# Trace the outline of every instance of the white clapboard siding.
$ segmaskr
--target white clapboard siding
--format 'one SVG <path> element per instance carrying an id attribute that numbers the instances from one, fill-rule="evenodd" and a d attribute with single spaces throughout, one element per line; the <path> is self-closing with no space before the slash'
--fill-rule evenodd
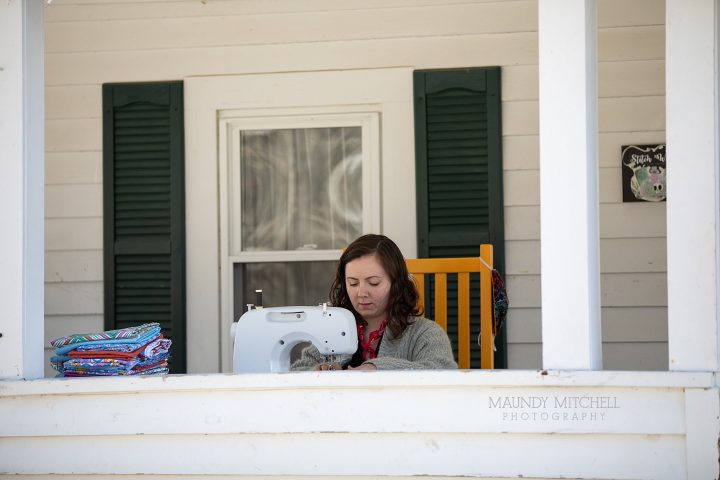
<path id="1" fill-rule="evenodd" d="M 600 204 L 600 212 L 601 238 L 656 237 L 665 237 L 666 219 L 664 203 L 638 203 L 623 204 Z M 539 212 L 539 206 L 507 206 L 505 210 L 505 231 L 506 241 L 513 240 L 539 240 L 540 225 Z"/>
<path id="2" fill-rule="evenodd" d="M 502 69 L 501 78 L 502 100 L 506 102 L 513 101 L 518 101 L 537 100 L 538 96 L 538 66 L 535 64 L 531 65 L 525 65 L 507 66 Z"/>
<path id="3" fill-rule="evenodd" d="M 539 170 L 504 170 L 503 176 L 504 206 L 539 206 Z"/>
<path id="4" fill-rule="evenodd" d="M 650 342 L 667 342 L 668 335 L 667 322 L 667 310 L 666 306 L 650 307 L 602 307 L 603 341 L 607 343 Z"/>
<path id="5" fill-rule="evenodd" d="M 527 307 L 538 308 L 541 306 L 540 295 L 540 275 L 506 275 L 505 279 L 505 283 L 508 293 L 509 300 L 514 308 L 529 308 Z"/>
<path id="6" fill-rule="evenodd" d="M 668 344 L 666 340 L 662 342 L 625 342 L 603 343 L 603 368 L 607 370 L 627 370 L 662 371 L 668 369 Z"/>
<path id="7" fill-rule="evenodd" d="M 526 206 L 539 205 L 539 170 L 504 170 L 504 204 L 507 206 Z M 600 203 L 617 203 L 622 201 L 622 195 L 621 172 L 620 167 L 615 167 L 611 168 L 601 168 L 599 171 L 599 186 L 600 184 L 599 199 Z"/>
<path id="8" fill-rule="evenodd" d="M 602 319 L 602 332 L 604 344 L 638 342 L 652 343 L 667 342 L 667 307 L 603 307 L 601 311 Z M 535 343 L 541 340 L 541 310 L 537 308 L 514 308 L 509 311 L 507 322 L 508 336 L 514 339 L 514 343 Z"/>
<path id="9" fill-rule="evenodd" d="M 368 0 L 360 2 L 356 0 L 305 0 L 301 2 L 290 0 L 277 0 L 270 2 L 266 0 L 215 0 L 202 2 L 175 0 L 147 0 L 128 8 L 128 1 L 96 0 L 79 1 L 69 0 L 56 0 L 46 16 L 47 22 L 84 21 L 156 18 L 160 19 L 171 18 L 214 16 L 280 14 L 311 12 L 323 12 L 397 9 L 407 7 L 431 7 L 450 3 L 442 0 Z M 463 4 L 496 3 L 498 0 L 463 0 L 452 2 Z M 528 0 L 502 0 L 506 3 L 526 3 Z"/>
<path id="10" fill-rule="evenodd" d="M 524 206 L 539 205 L 539 170 L 505 170 L 503 174 L 504 190 L 504 206 Z M 622 173 L 620 165 L 613 167 L 604 167 L 599 169 L 599 203 L 622 203 Z"/>
<path id="11" fill-rule="evenodd" d="M 251 73 L 273 71 L 391 67 L 401 65 L 413 65 L 419 68 L 463 66 L 537 64 L 537 32 L 502 33 L 456 36 L 389 38 L 361 40 L 322 40 L 297 43 L 238 46 L 198 47 L 190 50 L 180 47 L 151 50 L 102 52 L 48 53 L 46 63 L 47 85 L 60 85 L 87 84 L 89 79 L 102 82 L 152 80 L 183 77 L 201 72 L 209 74 Z M 599 30 L 599 48 L 605 42 L 622 45 L 621 53 L 609 48 L 604 57 L 600 48 L 599 61 L 610 61 L 662 59 L 663 55 L 657 55 L 657 51 L 664 52 L 664 43 L 653 34 L 664 31 L 663 27 L 633 27 Z M 648 44 L 656 49 L 655 54 L 645 51 Z M 50 35 L 47 42 L 61 44 L 61 38 L 55 42 Z"/>
<path id="12" fill-rule="evenodd" d="M 100 151 L 102 148 L 102 122 L 100 118 L 95 119 L 91 118 L 81 118 L 77 119 L 72 119 L 46 120 L 45 124 L 46 144 L 46 148 L 47 152 L 69 152 Z"/>
<path id="13" fill-rule="evenodd" d="M 45 219 L 45 251 L 60 250 L 95 250 L 102 249 L 102 218 L 71 218 L 67 219 Z"/>
<path id="14" fill-rule="evenodd" d="M 615 167 L 602 167 L 598 169 L 599 195 L 599 199 L 600 203 L 622 203 L 623 194 L 622 183 L 622 171 L 619 165 Z"/>
<path id="15" fill-rule="evenodd" d="M 51 218 L 102 217 L 103 211 L 102 184 L 98 183 L 90 184 L 56 185 L 47 185 L 45 189 L 45 218 Z"/>
<path id="16" fill-rule="evenodd" d="M 600 62 L 598 65 L 598 94 L 599 98 L 612 97 L 645 96 L 651 95 L 660 96 L 665 94 L 665 65 L 663 60 Z"/>
<path id="17" fill-rule="evenodd" d="M 537 340 L 529 343 L 509 343 L 507 347 L 508 363 L 508 368 L 514 370 L 526 370 L 530 369 L 539 370 L 542 366 L 542 345 Z"/>
<path id="18" fill-rule="evenodd" d="M 599 132 L 621 132 L 641 130 L 663 130 L 665 126 L 665 96 L 645 96 L 643 97 L 613 98 L 602 98 L 598 100 L 598 126 Z"/>
<path id="19" fill-rule="evenodd" d="M 100 119 L 102 116 L 102 89 L 101 84 L 88 84 L 86 85 L 74 85 L 70 86 L 46 87 L 45 92 L 46 118 L 53 120 L 71 118 L 89 118 Z"/>
<path id="20" fill-rule="evenodd" d="M 513 344 L 539 344 L 541 340 L 541 309 L 532 307 L 520 308 L 518 306 L 508 310 L 508 315 L 506 321 L 506 326 L 508 338 L 511 339 Z"/>
<path id="21" fill-rule="evenodd" d="M 667 342 L 641 342 L 621 343 L 603 342 L 603 369 L 608 370 L 658 371 L 668 370 L 668 349 Z M 539 369 L 538 365 L 542 365 L 542 347 L 540 343 L 516 343 L 508 344 L 508 369 Z"/>
<path id="22" fill-rule="evenodd" d="M 639 203 L 615 204 L 600 204 L 600 237 L 605 238 L 652 237 L 664 237 L 666 230 L 666 212 L 664 203 Z"/>
<path id="23" fill-rule="evenodd" d="M 512 240 L 505 243 L 505 271 L 507 275 L 540 275 L 540 244 L 538 240 Z"/>
<path id="24" fill-rule="evenodd" d="M 603 306 L 621 306 L 625 307 L 640 306 L 663 306 L 667 304 L 667 277 L 664 271 L 655 273 L 625 273 L 601 274 L 601 300 Z M 511 303 L 515 307 L 540 307 L 540 277 L 536 275 L 508 275 L 505 280 Z"/>
<path id="25" fill-rule="evenodd" d="M 504 206 L 505 230 L 505 238 L 506 242 L 514 240 L 539 240 L 540 236 L 540 217 L 539 206 Z"/>
<path id="26" fill-rule="evenodd" d="M 629 27 L 643 25 L 664 25 L 665 19 L 664 8 L 657 8 L 663 6 L 664 2 L 656 0 L 634 0 L 630 2 L 623 0 L 599 0 L 597 3 L 597 23 L 599 28 L 625 26 Z"/>
<path id="27" fill-rule="evenodd" d="M 51 313 L 55 315 L 75 315 L 79 314 L 88 315 L 88 314 L 95 315 L 103 313 L 103 291 L 101 282 L 64 282 L 62 283 L 47 283 L 45 287 L 45 294 L 46 314 Z"/>
<path id="28" fill-rule="evenodd" d="M 503 165 L 504 171 L 513 170 L 532 169 L 537 170 L 539 167 L 539 139 L 538 135 L 527 135 L 515 136 L 503 135 Z"/>
<path id="29" fill-rule="evenodd" d="M 600 250 L 601 272 L 606 273 L 635 273 L 666 272 L 666 256 L 664 252 L 666 245 L 665 237 L 650 238 L 606 238 L 600 240 Z M 505 270 L 507 275 L 540 275 L 540 245 L 538 240 L 518 240 L 506 242 L 506 255 Z"/>
<path id="30" fill-rule="evenodd" d="M 539 131 L 539 123 L 538 100 L 527 100 L 525 101 L 510 101 L 502 103 L 502 127 L 503 135 L 511 136 L 520 135 L 538 135 Z"/>
<path id="31" fill-rule="evenodd" d="M 45 254 L 45 282 L 51 283 L 62 282 L 99 282 L 103 280 L 103 252 L 99 248 L 98 250 L 65 250 L 47 251 Z"/>
<path id="32" fill-rule="evenodd" d="M 48 23 L 46 33 L 48 39 L 62 38 L 62 43 L 48 42 L 46 49 L 49 54 L 95 51 L 118 51 L 153 50 L 275 44 L 293 44 L 309 42 L 346 41 L 410 37 L 485 34 L 499 32 L 525 32 L 537 30 L 537 5 L 532 1 L 506 3 L 502 2 L 478 4 L 449 4 L 437 6 L 366 10 L 356 10 L 350 15 L 344 12 L 323 11 L 319 12 L 258 15 L 224 15 L 221 22 L 217 17 L 202 17 L 160 18 L 95 22 L 74 22 Z M 126 31 L 132 31 L 133 35 L 127 36 Z M 164 33 L 158 36 L 158 29 Z"/>
<path id="33" fill-rule="evenodd" d="M 100 184 L 102 181 L 102 152 L 98 151 L 90 151 L 86 152 L 55 152 L 57 153 L 46 152 L 45 157 L 45 163 L 46 185 L 71 184 Z"/>
<path id="34" fill-rule="evenodd" d="M 53 8 L 45 10 L 47 22 L 111 20 L 180 17 L 193 17 L 231 15 L 247 15 L 323 11 L 351 11 L 367 9 L 383 9 L 405 7 L 434 6 L 439 4 L 448 3 L 438 0 L 367 0 L 360 2 L 353 0 L 307 0 L 300 2 L 292 0 L 279 0 L 271 2 L 264 0 L 217 0 L 202 2 L 197 2 L 162 0 L 147 0 L 128 9 L 127 2 L 117 1 L 99 2 L 95 1 L 55 0 Z M 600 0 L 598 4 L 598 27 L 608 27 L 664 24 L 664 11 L 657 8 L 658 0 Z M 472 3 L 498 2 L 496 0 L 472 0 Z M 471 0 L 464 0 L 456 3 L 471 3 Z M 504 0 L 509 3 L 514 0 Z"/>
<path id="35" fill-rule="evenodd" d="M 667 304 L 667 275 L 663 273 L 619 273 L 615 274 L 601 274 L 601 300 L 603 305 L 614 306 L 655 306 Z"/>
<path id="36" fill-rule="evenodd" d="M 198 74 L 211 75 L 285 71 L 309 71 L 335 69 L 380 68 L 410 65 L 419 68 L 441 68 L 525 64 L 537 63 L 537 33 L 499 33 L 461 36 L 398 38 L 328 42 L 311 42 L 303 44 L 280 44 L 187 49 L 150 50 L 46 55 L 46 85 L 73 85 L 95 83 L 179 79 Z"/>
<path id="37" fill-rule="evenodd" d="M 600 62 L 598 66 L 598 98 L 644 96 L 663 96 L 665 91 L 665 84 L 664 61 L 660 60 Z M 507 101 L 526 100 L 538 100 L 538 70 L 537 65 L 521 65 L 503 67 L 502 89 L 503 100 Z"/>
<path id="38" fill-rule="evenodd" d="M 646 61 L 633 61 L 599 62 L 598 67 L 598 98 L 645 96 L 663 96 L 665 92 L 665 83 L 664 60 L 648 60 Z M 502 96 L 504 101 L 531 100 L 538 100 L 538 69 L 537 65 L 506 66 L 502 72 Z"/>
<path id="39" fill-rule="evenodd" d="M 665 55 L 664 41 L 665 37 L 664 21 L 662 25 L 642 26 L 635 26 L 619 28 L 602 28 L 598 29 L 597 49 L 598 47 L 597 57 L 599 62 L 610 61 L 645 60 L 651 60 L 664 59 Z M 658 1 L 656 8 L 663 10 L 664 5 Z"/>
<path id="40" fill-rule="evenodd" d="M 136 67 L 132 70 L 124 73 L 134 80 L 133 73 L 147 69 L 152 79 L 163 72 L 169 72 L 181 77 L 199 70 L 211 74 L 248 72 L 247 67 L 256 64 L 261 68 L 254 71 L 297 70 L 313 70 L 321 68 L 363 68 L 371 65 L 385 67 L 409 64 L 424 68 L 431 62 L 445 61 L 449 64 L 461 58 L 465 63 L 474 55 L 482 65 L 536 64 L 537 32 L 502 33 L 474 34 L 455 37 L 394 37 L 360 40 L 348 39 L 307 41 L 303 43 L 275 43 L 256 45 L 204 47 L 193 48 L 189 54 L 186 47 L 180 46 L 153 50 L 63 53 L 48 53 L 46 70 L 56 81 L 47 85 L 87 83 L 87 78 L 104 78 L 116 69 Z M 654 26 L 604 29 L 598 31 L 599 61 L 618 61 L 660 59 L 664 58 L 664 28 Z M 306 64 L 294 56 L 300 48 L 310 54 Z M 104 66 L 110 68 L 109 60 L 115 67 L 106 72 L 96 68 Z M 243 58 L 242 63 L 228 62 L 227 58 Z M 61 45 L 60 39 L 56 43 L 50 34 L 46 42 Z M 172 64 L 181 57 L 185 60 L 181 65 Z M 379 52 L 375 47 L 383 43 L 385 50 Z M 392 59 L 403 59 L 400 64 Z M 70 77 L 62 77 L 59 73 L 64 73 Z M 340 54 L 348 51 L 349 57 Z M 365 50 L 355 52 L 356 47 Z M 336 61 L 340 64 L 327 64 Z"/>
<path id="41" fill-rule="evenodd" d="M 665 121 L 664 108 L 665 96 L 646 96 L 642 97 L 599 98 L 598 103 L 598 110 L 599 132 L 601 133 L 651 130 L 655 131 L 664 129 Z M 508 136 L 523 135 L 537 135 L 539 131 L 538 102 L 534 100 L 524 101 L 506 101 L 502 103 L 503 113 L 503 134 Z"/>
<path id="42" fill-rule="evenodd" d="M 632 273 L 636 272 L 649 273 L 653 272 L 664 273 L 667 267 L 667 259 L 664 253 L 666 248 L 666 239 L 662 237 L 648 238 L 603 238 L 600 243 L 601 257 L 601 270 L 605 273 Z"/>

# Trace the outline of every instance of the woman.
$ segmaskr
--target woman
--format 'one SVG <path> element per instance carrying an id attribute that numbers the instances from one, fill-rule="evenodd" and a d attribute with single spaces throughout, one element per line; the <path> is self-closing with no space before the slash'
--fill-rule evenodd
<path id="1" fill-rule="evenodd" d="M 422 312 L 417 303 L 419 296 L 414 284 L 410 278 L 401 252 L 393 241 L 382 235 L 367 234 L 357 239 L 343 252 L 330 293 L 331 304 L 353 311 L 358 329 L 358 348 L 354 355 L 339 356 L 335 364 L 325 363 L 325 357 L 312 345 L 304 349 L 300 357 L 292 366 L 292 370 L 331 370 L 338 369 L 369 370 L 412 369 L 444 369 L 457 368 L 448 337 L 436 323 L 420 316 Z"/>

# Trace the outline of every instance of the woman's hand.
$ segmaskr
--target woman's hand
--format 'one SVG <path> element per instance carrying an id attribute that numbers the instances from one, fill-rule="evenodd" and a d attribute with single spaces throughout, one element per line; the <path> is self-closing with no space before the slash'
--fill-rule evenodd
<path id="1" fill-rule="evenodd" d="M 338 370 L 342 370 L 342 366 L 337 363 L 329 363 L 325 362 L 327 363 L 322 363 L 315 366 L 314 370 L 317 371 Z M 368 363 L 364 363 L 357 367 L 348 366 L 348 370 L 363 370 L 374 371 L 378 369 L 374 364 Z"/>
<path id="2" fill-rule="evenodd" d="M 321 363 L 316 366 L 315 366 L 314 370 L 318 371 L 333 370 L 342 370 L 342 366 L 340 364 L 336 363 L 330 363 L 324 362 L 326 363 Z"/>
<path id="3" fill-rule="evenodd" d="M 348 366 L 349 371 L 350 370 L 368 370 L 373 371 L 377 370 L 377 368 L 374 364 L 370 363 L 364 363 L 357 367 L 354 367 Z"/>

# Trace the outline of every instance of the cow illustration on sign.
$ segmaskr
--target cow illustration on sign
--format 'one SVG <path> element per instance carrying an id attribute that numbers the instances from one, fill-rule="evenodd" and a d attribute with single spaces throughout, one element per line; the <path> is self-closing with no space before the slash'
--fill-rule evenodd
<path id="1" fill-rule="evenodd" d="M 636 145 L 622 146 L 623 182 L 623 202 L 637 201 L 660 202 L 666 200 L 666 145 Z"/>

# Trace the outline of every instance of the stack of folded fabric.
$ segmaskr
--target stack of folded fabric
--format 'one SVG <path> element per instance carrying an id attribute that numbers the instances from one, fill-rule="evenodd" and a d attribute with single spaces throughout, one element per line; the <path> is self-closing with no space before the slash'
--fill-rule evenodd
<path id="1" fill-rule="evenodd" d="M 159 323 L 148 323 L 140 326 L 96 333 L 74 334 L 53 340 L 51 344 L 55 349 L 55 355 L 50 360 L 53 368 L 59 372 L 59 376 L 69 377 L 92 376 L 141 375 L 168 374 L 168 359 L 171 340 L 163 338 Z"/>

